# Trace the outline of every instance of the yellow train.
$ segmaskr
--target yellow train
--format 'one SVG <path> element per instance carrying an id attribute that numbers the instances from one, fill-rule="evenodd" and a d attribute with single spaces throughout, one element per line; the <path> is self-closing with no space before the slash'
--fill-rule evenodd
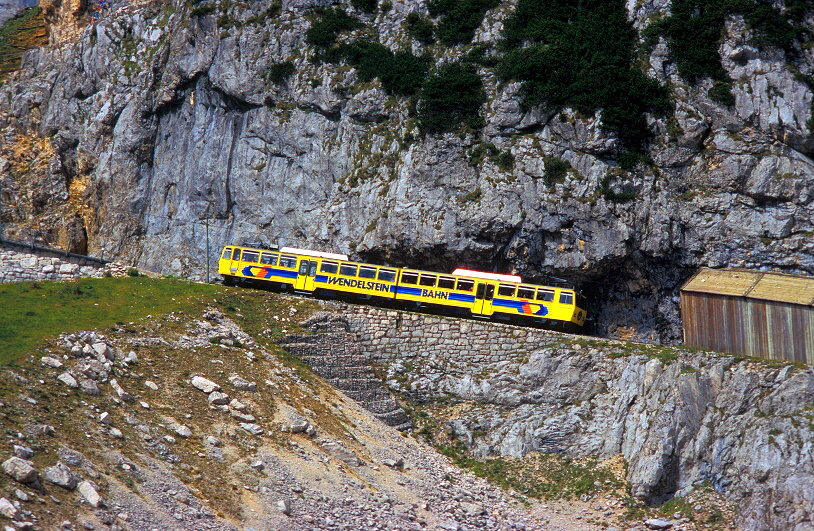
<path id="1" fill-rule="evenodd" d="M 328 295 L 343 293 L 366 299 L 390 300 L 414 307 L 424 306 L 451 309 L 458 313 L 484 318 L 537 323 L 553 327 L 576 329 L 583 326 L 586 318 L 585 299 L 575 290 L 523 283 L 521 277 L 517 276 L 458 269 L 449 274 L 406 268 L 390 267 L 350 261 L 346 255 L 286 247 L 274 251 L 240 246 L 225 246 L 221 253 L 217 270 L 227 285 L 248 284 L 260 287 L 273 285 L 298 292 Z"/>

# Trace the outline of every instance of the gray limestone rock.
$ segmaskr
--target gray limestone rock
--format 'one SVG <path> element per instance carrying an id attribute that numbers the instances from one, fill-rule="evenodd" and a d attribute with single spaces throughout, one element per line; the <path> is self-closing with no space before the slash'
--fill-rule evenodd
<path id="1" fill-rule="evenodd" d="M 322 449 L 348 466 L 357 467 L 361 466 L 365 463 L 351 451 L 335 441 L 328 441 L 321 444 Z"/>
<path id="2" fill-rule="evenodd" d="M 46 468 L 44 472 L 44 476 L 45 480 L 53 484 L 69 490 L 74 490 L 77 486 L 77 481 L 69 467 L 63 463 L 60 462 L 53 466 Z"/>
<path id="3" fill-rule="evenodd" d="M 209 394 L 208 400 L 210 404 L 217 405 L 224 405 L 229 404 L 230 400 L 229 396 L 225 393 L 214 391 Z"/>
<path id="4" fill-rule="evenodd" d="M 0 515 L 1 515 L 9 519 L 15 519 L 17 516 L 19 511 L 9 500 L 4 497 L 0 499 Z"/>
<path id="5" fill-rule="evenodd" d="M 38 474 L 32 463 L 15 456 L 8 459 L 2 463 L 2 470 L 16 481 L 23 483 L 32 483 L 37 480 Z"/>
<path id="6" fill-rule="evenodd" d="M 220 390 L 220 386 L 214 382 L 205 378 L 201 376 L 194 376 L 191 380 L 192 385 L 205 393 L 209 393 Z"/>
<path id="7" fill-rule="evenodd" d="M 103 500 L 98 491 L 96 485 L 89 481 L 86 480 L 79 483 L 77 488 L 80 495 L 86 500 L 88 504 L 95 508 L 98 508 L 104 505 Z"/>
<path id="8" fill-rule="evenodd" d="M 61 382 L 69 387 L 78 389 L 79 385 L 76 379 L 68 372 L 64 372 L 57 376 L 57 380 Z"/>
<path id="9" fill-rule="evenodd" d="M 121 387 L 116 379 L 111 379 L 110 382 L 111 387 L 113 388 L 116 394 L 122 401 L 127 402 L 134 402 L 135 400 L 131 394 L 127 392 Z"/>
<path id="10" fill-rule="evenodd" d="M 234 375 L 229 377 L 229 380 L 235 388 L 246 391 L 253 392 L 257 392 L 257 386 L 255 382 L 250 382 L 236 375 Z"/>

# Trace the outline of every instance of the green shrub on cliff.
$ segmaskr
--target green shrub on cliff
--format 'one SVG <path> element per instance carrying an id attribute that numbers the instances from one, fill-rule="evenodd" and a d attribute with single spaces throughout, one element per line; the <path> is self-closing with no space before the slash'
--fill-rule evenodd
<path id="1" fill-rule="evenodd" d="M 431 17 L 441 16 L 436 32 L 440 41 L 447 45 L 452 45 L 471 41 L 475 31 L 481 24 L 486 11 L 499 5 L 499 0 L 430 0 L 427 6 Z"/>
<path id="2" fill-rule="evenodd" d="M 318 17 L 312 24 L 310 29 L 306 33 L 306 42 L 314 46 L 322 48 L 326 48 L 334 44 L 339 33 L 361 27 L 362 23 L 357 19 L 349 15 L 342 9 L 338 7 L 333 9 L 323 9 L 315 10 Z"/>
<path id="3" fill-rule="evenodd" d="M 452 63 L 442 67 L 425 81 L 419 93 L 419 101 L 417 107 L 419 129 L 425 133 L 443 133 L 464 125 L 476 129 L 483 126 L 484 120 L 479 114 L 480 106 L 487 101 L 481 78 L 471 64 Z"/>
<path id="4" fill-rule="evenodd" d="M 408 34 L 423 44 L 431 44 L 435 39 L 434 35 L 435 27 L 427 18 L 417 13 L 413 12 L 408 15 L 406 19 L 407 30 Z"/>
<path id="5" fill-rule="evenodd" d="M 402 95 L 410 95 L 416 93 L 426 77 L 430 61 L 428 57 L 417 57 L 406 51 L 401 51 L 394 53 L 388 48 L 379 43 L 360 39 L 348 44 L 341 45 L 333 49 L 326 55 L 326 59 L 333 61 L 344 60 L 357 68 L 359 79 L 364 82 L 379 78 L 385 90 L 393 94 Z"/>
<path id="6" fill-rule="evenodd" d="M 515 80 L 522 82 L 520 93 L 522 106 L 527 109 L 541 104 L 553 110 L 569 107 L 589 116 L 602 108 L 601 123 L 605 129 L 616 132 L 627 149 L 640 150 L 650 136 L 644 113 L 666 114 L 671 110 L 668 92 L 634 65 L 637 34 L 630 23 L 622 0 L 561 1 L 557 0 L 520 0 L 514 14 L 506 20 L 503 35 L 505 53 L 497 69 L 498 77 L 504 81 Z"/>

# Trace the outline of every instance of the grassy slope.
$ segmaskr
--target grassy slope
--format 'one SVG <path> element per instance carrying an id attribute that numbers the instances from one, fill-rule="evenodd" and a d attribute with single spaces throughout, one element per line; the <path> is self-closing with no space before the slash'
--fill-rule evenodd
<path id="1" fill-rule="evenodd" d="M 121 325 L 149 314 L 158 315 L 176 311 L 196 313 L 215 297 L 222 293 L 225 288 L 176 280 L 125 277 L 121 278 L 87 279 L 66 283 L 49 282 L 8 284 L 0 286 L 0 363 L 9 362 L 31 351 L 47 339 L 57 336 L 62 332 L 70 333 L 82 330 L 103 329 L 117 324 Z"/>
<path id="2" fill-rule="evenodd" d="M 45 45 L 47 41 L 47 36 L 43 13 L 39 7 L 27 8 L 20 16 L 7 22 L 0 29 L 0 83 L 5 78 L 7 74 L 20 68 L 20 61 L 24 52 L 29 49 Z"/>

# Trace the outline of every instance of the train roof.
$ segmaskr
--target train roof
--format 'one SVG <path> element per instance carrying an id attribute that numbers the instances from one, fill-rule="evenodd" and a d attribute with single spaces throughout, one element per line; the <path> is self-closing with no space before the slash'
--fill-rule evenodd
<path id="1" fill-rule="evenodd" d="M 324 252 L 290 247 L 282 247 L 278 252 L 285 252 L 309 256 L 331 259 L 347 261 L 349 256 L 343 254 L 331 253 Z"/>
<path id="2" fill-rule="evenodd" d="M 496 280 L 501 282 L 516 283 L 522 283 L 522 279 L 520 276 L 491 273 L 458 268 L 453 271 L 452 275 L 489 280 Z"/>

